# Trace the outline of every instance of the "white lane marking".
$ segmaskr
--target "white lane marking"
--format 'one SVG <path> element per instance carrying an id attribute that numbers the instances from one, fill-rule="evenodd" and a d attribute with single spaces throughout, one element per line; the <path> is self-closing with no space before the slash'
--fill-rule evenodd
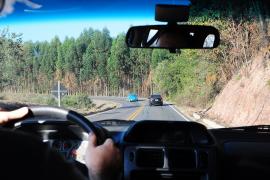
<path id="1" fill-rule="evenodd" d="M 185 120 L 188 121 L 192 121 L 190 120 L 181 113 L 176 109 L 175 108 L 173 105 L 169 105 L 169 107 L 170 107 L 180 116 Z"/>

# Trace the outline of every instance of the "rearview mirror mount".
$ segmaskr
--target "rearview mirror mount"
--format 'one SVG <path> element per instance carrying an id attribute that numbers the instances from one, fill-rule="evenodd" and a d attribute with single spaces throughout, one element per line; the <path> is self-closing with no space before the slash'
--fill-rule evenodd
<path id="1" fill-rule="evenodd" d="M 155 19 L 156 21 L 172 23 L 181 22 L 187 22 L 189 18 L 189 13 L 190 7 L 185 5 L 171 5 L 161 4 L 157 4 L 155 10 Z"/>

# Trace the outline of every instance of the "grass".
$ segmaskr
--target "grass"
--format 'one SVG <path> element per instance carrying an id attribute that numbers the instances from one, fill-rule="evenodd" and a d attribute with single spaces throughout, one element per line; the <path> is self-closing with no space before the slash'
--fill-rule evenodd
<path id="1" fill-rule="evenodd" d="M 18 93 L 0 93 L 1 100 L 8 102 L 14 102 L 24 104 L 32 104 L 49 105 L 56 105 L 56 101 L 54 99 L 51 95 L 40 94 L 36 94 Z"/>
<path id="2" fill-rule="evenodd" d="M 241 74 L 238 74 L 236 77 L 237 82 L 238 81 L 241 80 L 242 77 Z"/>
<path id="3" fill-rule="evenodd" d="M 91 100 L 87 95 L 75 95 L 71 96 L 67 96 L 62 99 L 62 103 L 64 107 L 71 107 L 77 109 L 89 109 L 93 107 L 94 105 Z"/>
<path id="4" fill-rule="evenodd" d="M 267 82 L 267 85 L 270 89 L 270 78 Z"/>
<path id="5" fill-rule="evenodd" d="M 31 105 L 42 105 L 57 106 L 58 104 L 57 100 L 51 95 L 43 94 L 37 94 L 17 93 L 0 93 L 0 100 L 4 103 L 14 104 Z M 61 106 L 68 109 L 72 109 L 80 112 L 84 114 L 84 113 L 88 113 L 91 108 L 95 107 L 95 105 L 87 95 L 74 95 L 70 96 L 64 96 L 61 102 Z"/>

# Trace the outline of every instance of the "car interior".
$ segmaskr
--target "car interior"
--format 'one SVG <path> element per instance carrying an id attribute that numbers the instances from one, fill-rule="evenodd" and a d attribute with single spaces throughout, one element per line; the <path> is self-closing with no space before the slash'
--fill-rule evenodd
<path id="1" fill-rule="evenodd" d="M 120 149 L 123 157 L 123 164 L 120 179 L 131 180 L 146 179 L 169 180 L 223 180 L 256 179 L 269 179 L 270 175 L 270 126 L 266 125 L 213 129 L 208 129 L 202 124 L 196 122 L 172 121 L 154 121 L 147 120 L 143 121 L 126 121 L 114 119 L 108 119 L 96 122 L 92 122 L 75 111 L 67 110 L 55 107 L 41 106 L 30 106 L 31 113 L 26 117 L 15 122 L 6 124 L 5 127 L 18 131 L 23 131 L 32 134 L 38 138 L 60 154 L 68 161 L 75 164 L 82 172 L 87 177 L 87 172 L 84 163 L 84 152 L 79 150 L 87 143 L 87 135 L 91 132 L 97 135 L 98 144 L 104 143 L 105 139 L 111 137 Z M 126 36 L 126 42 L 129 47 L 136 48 L 160 48 L 167 49 L 174 54 L 179 50 L 187 48 L 192 49 L 206 49 L 218 47 L 221 38 L 217 28 L 208 26 L 186 25 L 185 22 L 188 21 L 188 9 L 186 7 L 157 5 L 156 20 L 169 23 L 165 25 L 153 26 L 139 26 L 131 27 Z M 175 32 L 183 34 L 181 39 L 174 38 L 170 40 L 169 36 L 174 36 Z M 149 32 L 155 30 L 156 34 L 149 39 Z M 159 44 L 158 42 L 165 38 L 169 41 Z M 175 43 L 179 45 L 175 47 Z"/>
<path id="2" fill-rule="evenodd" d="M 87 176 L 86 168 L 83 164 L 83 158 L 79 151 L 80 147 L 87 142 L 87 132 L 93 132 L 98 136 L 99 144 L 103 142 L 105 138 L 111 137 L 120 149 L 123 155 L 123 160 L 122 179 L 186 179 L 190 180 L 227 179 L 253 179 L 257 178 L 264 179 L 269 176 L 269 152 L 270 148 L 269 137 L 269 126 L 259 126 L 232 128 L 212 129 L 207 129 L 204 125 L 194 122 L 168 121 L 140 121 L 136 122 L 111 119 L 92 123 L 76 112 L 50 107 L 31 107 L 32 114 L 21 121 L 7 125 L 17 131 L 22 131 L 30 133 L 38 137 L 50 147 L 54 149 L 69 161 L 73 163 Z"/>

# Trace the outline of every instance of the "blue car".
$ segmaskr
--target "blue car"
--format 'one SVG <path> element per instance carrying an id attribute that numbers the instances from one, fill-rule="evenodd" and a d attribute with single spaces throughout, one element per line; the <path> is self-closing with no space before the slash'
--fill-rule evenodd
<path id="1" fill-rule="evenodd" d="M 130 102 L 134 102 L 138 101 L 138 97 L 137 94 L 133 93 L 129 93 L 131 94 L 128 94 L 128 101 Z"/>

